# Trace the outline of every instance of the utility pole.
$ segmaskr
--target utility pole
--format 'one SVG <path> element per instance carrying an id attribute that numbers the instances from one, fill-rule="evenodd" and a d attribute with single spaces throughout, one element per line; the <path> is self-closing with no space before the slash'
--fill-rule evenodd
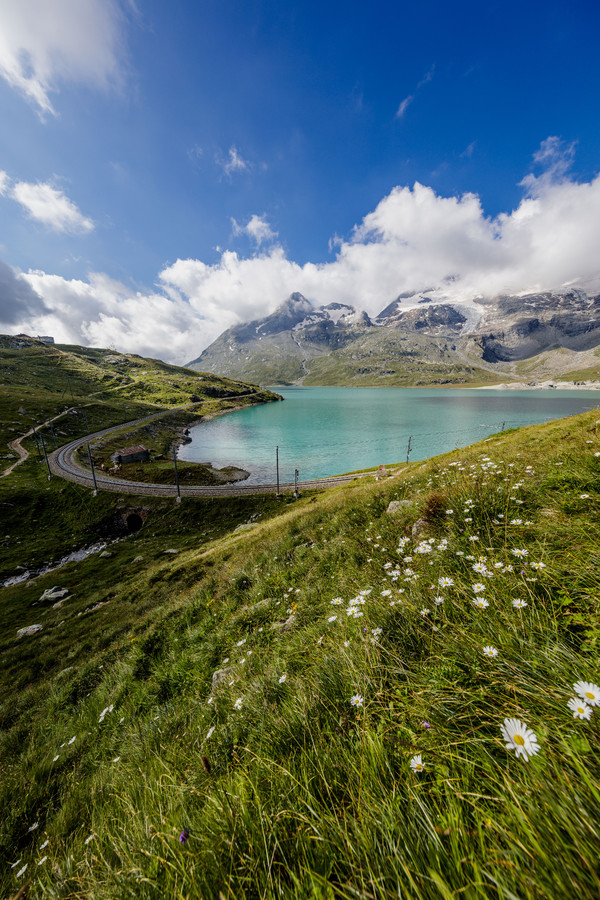
<path id="1" fill-rule="evenodd" d="M 173 447 L 173 455 L 175 474 L 176 485 L 177 491 L 177 495 L 176 502 L 179 503 L 181 502 L 181 496 L 179 480 L 178 474 L 176 454 L 176 449 L 177 448 Z"/>
<path id="2" fill-rule="evenodd" d="M 501 429 L 502 433 L 503 432 L 505 427 L 505 421 L 503 421 Z"/>
<path id="3" fill-rule="evenodd" d="M 48 472 L 48 480 L 50 480 L 52 476 L 47 455 L 43 434 L 40 434 L 44 457 L 47 466 Z"/>
<path id="4" fill-rule="evenodd" d="M 279 479 L 279 449 L 277 444 L 276 449 L 276 481 L 277 485 L 276 492 L 276 496 L 280 498 Z"/>
<path id="5" fill-rule="evenodd" d="M 295 469 L 295 484 L 294 495 L 295 499 L 299 499 L 298 483 L 298 479 L 299 473 L 298 469 Z"/>
<path id="6" fill-rule="evenodd" d="M 89 443 L 87 443 L 87 447 L 88 457 L 91 469 L 93 479 L 94 487 L 93 496 L 97 496 L 98 491 L 95 473 L 94 466 Z"/>
<path id="7" fill-rule="evenodd" d="M 411 449 L 411 445 L 412 435 L 409 436 L 407 451 L 406 462 L 408 465 Z"/>
<path id="8" fill-rule="evenodd" d="M 34 438 L 35 442 L 39 461 L 43 459 L 41 452 L 37 433 L 35 427 L 35 425 L 32 426 L 32 431 Z"/>

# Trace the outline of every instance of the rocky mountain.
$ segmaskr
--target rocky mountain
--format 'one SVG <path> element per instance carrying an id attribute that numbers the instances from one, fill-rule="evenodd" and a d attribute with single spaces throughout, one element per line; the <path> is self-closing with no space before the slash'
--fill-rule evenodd
<path id="1" fill-rule="evenodd" d="M 228 329 L 189 364 L 190 368 L 264 384 L 454 384 L 568 375 L 593 378 L 600 375 L 600 295 L 592 296 L 581 290 L 536 293 L 459 303 L 446 301 L 434 289 L 400 295 L 373 318 L 347 304 L 333 303 L 317 307 L 299 293 L 294 293 L 269 316 Z"/>

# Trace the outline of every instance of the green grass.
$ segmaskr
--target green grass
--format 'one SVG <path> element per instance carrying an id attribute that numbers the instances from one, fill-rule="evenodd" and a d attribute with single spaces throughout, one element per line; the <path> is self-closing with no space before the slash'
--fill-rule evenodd
<path id="1" fill-rule="evenodd" d="M 385 481 L 370 479 L 280 504 L 273 498 L 215 501 L 154 501 L 143 530 L 110 547 L 111 558 L 94 557 L 28 584 L 4 589 L 0 648 L 4 669 L 0 715 L 2 891 L 11 898 L 30 879 L 27 896 L 55 898 L 447 898 L 596 898 L 600 891 L 597 852 L 600 820 L 599 710 L 587 721 L 575 720 L 567 706 L 575 681 L 599 682 L 600 598 L 597 571 L 600 554 L 600 435 L 594 413 L 494 436 L 474 446 L 404 467 Z M 499 724 L 515 716 L 535 731 L 541 750 L 526 763 L 504 747 Z M 65 585 L 72 593 L 61 608 L 30 605 L 52 584 Z M 490 607 L 478 610 L 472 602 L 476 582 L 483 582 Z M 16 628 L 35 622 L 44 624 L 37 636 L 16 639 Z M 393 517 L 385 512 L 392 499 L 415 501 Z M 362 590 L 367 591 L 357 619 L 345 612 Z M 426 767 L 419 776 L 409 765 L 418 753 Z M 236 533 L 233 528 L 252 517 L 254 528 Z M 481 556 L 491 577 L 472 569 Z M 483 655 L 486 644 L 498 649 L 495 659 Z M 215 689 L 212 674 L 229 668 Z M 413 539 L 412 528 L 420 517 L 422 533 Z M 64 485 L 49 483 L 53 500 Z"/>

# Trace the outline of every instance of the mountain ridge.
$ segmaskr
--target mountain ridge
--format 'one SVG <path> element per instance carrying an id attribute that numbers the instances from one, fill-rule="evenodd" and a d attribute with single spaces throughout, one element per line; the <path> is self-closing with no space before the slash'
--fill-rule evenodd
<path id="1" fill-rule="evenodd" d="M 560 377 L 583 369 L 593 379 L 600 371 L 600 294 L 592 295 L 581 289 L 532 292 L 519 295 L 501 295 L 493 300 L 478 298 L 468 301 L 451 301 L 432 288 L 425 291 L 400 295 L 373 317 L 349 304 L 335 302 L 316 307 L 299 292 L 294 292 L 269 316 L 229 328 L 187 366 L 258 383 L 303 384 L 409 385 L 479 383 L 519 379 L 525 376 Z"/>

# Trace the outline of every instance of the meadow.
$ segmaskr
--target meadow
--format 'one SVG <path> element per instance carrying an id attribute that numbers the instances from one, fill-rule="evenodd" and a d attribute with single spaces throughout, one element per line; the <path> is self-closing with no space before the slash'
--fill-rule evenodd
<path id="1" fill-rule="evenodd" d="M 3 589 L 2 657 L 0 881 L 4 895 L 43 898 L 358 898 L 596 898 L 600 893 L 598 854 L 600 818 L 599 537 L 600 420 L 596 412 L 496 435 L 470 447 L 404 467 L 382 482 L 371 478 L 295 500 L 267 498 L 175 502 L 140 499 L 150 509 L 143 528 L 99 554 L 22 585 Z M 77 502 L 89 531 L 120 502 L 78 487 L 45 481 L 38 461 L 19 467 L 44 510 L 59 497 L 72 521 Z M 56 585 L 69 590 L 61 606 L 39 600 L 45 589 Z M 36 622 L 43 628 L 29 637 L 16 637 L 17 629 Z"/>

